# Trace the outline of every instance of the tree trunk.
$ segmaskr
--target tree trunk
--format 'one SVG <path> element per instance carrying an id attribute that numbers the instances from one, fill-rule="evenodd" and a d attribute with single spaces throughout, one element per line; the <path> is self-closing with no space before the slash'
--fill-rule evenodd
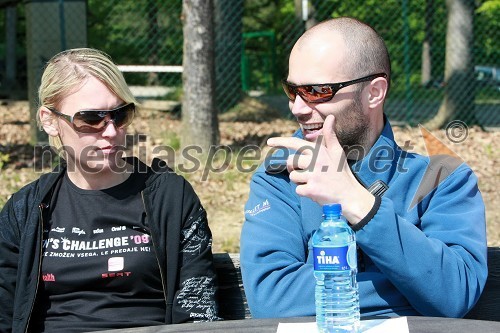
<path id="1" fill-rule="evenodd" d="M 473 55 L 473 26 L 474 0 L 447 0 L 448 17 L 446 43 L 445 82 L 445 95 L 438 112 L 435 117 L 426 124 L 427 129 L 434 129 L 441 128 L 450 121 L 455 119 L 470 123 L 475 122 L 474 111 L 474 101 L 475 97 L 474 88 Z"/>
<path id="2" fill-rule="evenodd" d="M 215 91 L 214 68 L 214 45 L 213 22 L 213 0 L 183 0 L 183 17 L 184 21 L 183 30 L 184 41 L 183 52 L 183 74 L 182 131 L 181 143 L 183 147 L 194 145 L 202 148 L 204 155 L 208 154 L 210 146 L 219 144 L 219 132 L 217 114 L 214 104 Z"/>
<path id="3" fill-rule="evenodd" d="M 18 88 L 17 85 L 17 68 L 16 47 L 17 39 L 16 41 L 17 33 L 16 27 L 17 21 L 17 8 L 15 4 L 5 7 L 5 31 L 6 29 L 5 42 L 6 40 L 5 47 L 6 51 L 5 56 L 5 81 L 2 83 L 6 86 L 7 90 L 11 92 Z"/>
<path id="4" fill-rule="evenodd" d="M 158 65 L 158 43 L 160 40 L 159 35 L 158 8 L 156 0 L 148 0 L 146 9 L 147 13 L 148 20 L 148 53 L 149 51 L 148 60 L 149 65 Z M 159 85 L 159 78 L 157 72 L 149 72 L 147 79 L 147 85 Z"/>
<path id="5" fill-rule="evenodd" d="M 242 23 L 244 5 L 243 0 L 214 0 L 214 20 L 215 42 L 215 72 L 216 94 L 215 101 L 218 112 L 224 112 L 235 106 L 243 97 L 241 68 L 242 46 L 243 41 L 242 34 Z"/>
<path id="6" fill-rule="evenodd" d="M 433 16 L 433 4 L 434 0 L 426 0 L 425 30 L 425 34 L 423 43 L 422 48 L 422 65 L 421 82 L 422 86 L 428 86 L 432 84 L 432 38 Z"/>

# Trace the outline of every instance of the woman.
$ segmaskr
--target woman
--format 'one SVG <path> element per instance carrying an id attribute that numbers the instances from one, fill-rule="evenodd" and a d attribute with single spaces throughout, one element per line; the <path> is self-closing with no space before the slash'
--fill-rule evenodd
<path id="1" fill-rule="evenodd" d="M 39 120 L 52 145 L 64 158 L 62 166 L 23 188 L 12 196 L 0 213 L 0 332 L 75 332 L 198 321 L 218 320 L 215 299 L 216 288 L 211 249 L 211 234 L 204 209 L 189 183 L 156 160 L 150 168 L 134 158 L 122 158 L 127 128 L 134 118 L 136 102 L 118 68 L 106 54 L 94 49 L 82 48 L 61 52 L 51 59 L 44 70 L 39 91 Z"/>

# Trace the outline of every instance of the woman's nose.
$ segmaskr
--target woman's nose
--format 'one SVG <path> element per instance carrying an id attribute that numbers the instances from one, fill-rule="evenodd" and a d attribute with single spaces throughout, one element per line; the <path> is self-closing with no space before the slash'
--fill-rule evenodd
<path id="1" fill-rule="evenodd" d="M 106 123 L 103 133 L 102 131 L 102 136 L 105 137 L 112 137 L 116 136 L 117 132 L 117 129 L 113 119 L 108 119 L 107 118 Z"/>

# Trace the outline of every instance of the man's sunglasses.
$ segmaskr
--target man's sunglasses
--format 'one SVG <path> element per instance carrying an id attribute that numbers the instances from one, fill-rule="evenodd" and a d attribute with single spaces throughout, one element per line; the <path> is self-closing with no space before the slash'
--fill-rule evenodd
<path id="1" fill-rule="evenodd" d="M 295 101 L 297 94 L 305 101 L 309 103 L 323 103 L 331 100 L 339 90 L 347 86 L 362 82 L 370 81 L 376 78 L 381 77 L 387 78 L 387 74 L 383 73 L 377 73 L 379 74 L 374 74 L 357 79 L 338 83 L 316 84 L 296 85 L 284 80 L 282 82 L 283 88 L 288 98 L 293 102 Z"/>
<path id="2" fill-rule="evenodd" d="M 76 113 L 72 116 L 67 115 L 53 109 L 48 108 L 53 113 L 67 120 L 76 132 L 85 133 L 98 133 L 104 130 L 108 123 L 112 121 L 117 128 L 122 128 L 131 124 L 135 114 L 135 107 L 134 103 L 130 103 L 111 110 L 83 110 Z"/>

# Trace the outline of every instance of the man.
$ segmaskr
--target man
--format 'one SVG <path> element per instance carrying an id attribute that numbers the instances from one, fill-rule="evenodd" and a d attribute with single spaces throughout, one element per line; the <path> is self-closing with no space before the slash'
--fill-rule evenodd
<path id="1" fill-rule="evenodd" d="M 251 312 L 254 317 L 310 316 L 315 314 L 311 236 L 321 223 L 321 204 L 340 203 L 345 216 L 356 233 L 358 247 L 358 280 L 361 315 L 416 315 L 462 317 L 469 311 L 479 298 L 487 277 L 485 215 L 483 202 L 477 186 L 477 178 L 468 166 L 451 157 L 438 156 L 431 158 L 403 151 L 395 142 L 390 124 L 384 115 L 384 102 L 388 92 L 391 72 L 389 56 L 383 40 L 372 28 L 352 18 L 338 18 L 323 22 L 305 32 L 293 47 L 289 61 L 289 73 L 283 87 L 289 98 L 289 107 L 301 127 L 292 138 L 272 138 L 267 141 L 270 146 L 283 148 L 296 153 L 289 156 L 282 172 L 276 166 L 278 157 L 272 157 L 257 170 L 252 179 L 249 199 L 245 208 L 245 220 L 241 237 L 241 257 L 243 280 Z"/>

